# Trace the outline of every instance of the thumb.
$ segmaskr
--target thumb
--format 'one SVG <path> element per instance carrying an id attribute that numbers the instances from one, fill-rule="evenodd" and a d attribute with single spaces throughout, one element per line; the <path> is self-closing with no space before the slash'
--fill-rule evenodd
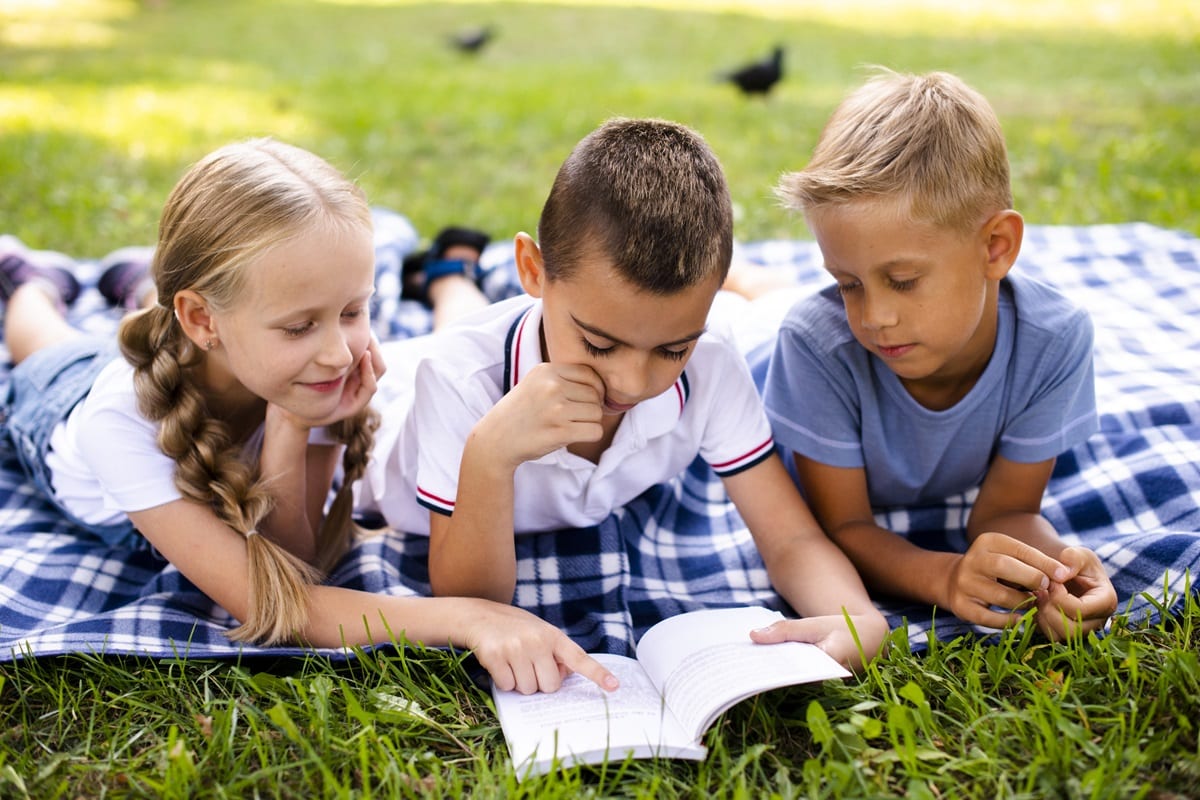
<path id="1" fill-rule="evenodd" d="M 755 642 L 761 644 L 771 644 L 783 642 L 789 640 L 784 621 L 780 621 L 765 627 L 754 629 L 750 631 L 750 638 Z"/>

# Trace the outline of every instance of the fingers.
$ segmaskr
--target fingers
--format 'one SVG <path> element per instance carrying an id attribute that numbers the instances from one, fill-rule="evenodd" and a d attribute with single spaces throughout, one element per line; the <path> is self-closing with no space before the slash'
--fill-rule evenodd
<path id="1" fill-rule="evenodd" d="M 990 628 L 1001 629 L 1016 626 L 1021 620 L 1024 614 L 1014 611 L 1000 611 L 978 605 L 972 613 L 958 613 L 959 617 L 972 624 Z"/>
<path id="2" fill-rule="evenodd" d="M 1039 601 L 1037 620 L 1038 627 L 1049 640 L 1056 642 L 1083 635 L 1103 628 L 1107 621 L 1109 615 L 1084 616 L 1083 605 L 1060 585 L 1053 585 L 1051 589 L 1045 593 L 1045 597 Z"/>
<path id="3" fill-rule="evenodd" d="M 779 621 L 765 627 L 752 630 L 748 634 L 755 643 L 769 645 L 784 642 L 801 642 L 817 646 L 849 670 L 859 672 L 867 661 L 873 659 L 879 652 L 889 629 L 886 620 L 880 614 L 860 614 L 851 617 L 854 633 L 848 626 L 844 616 L 830 615 Z"/>
<path id="4" fill-rule="evenodd" d="M 544 363 L 536 366 L 523 377 L 514 389 L 498 402 L 483 418 L 480 430 L 483 436 L 494 443 L 489 448 L 500 458 L 518 465 L 574 443 L 599 441 L 603 435 L 603 386 L 593 369 L 580 365 L 557 365 Z"/>
<path id="5" fill-rule="evenodd" d="M 488 671 L 496 687 L 504 691 L 512 691 L 516 689 L 517 683 L 516 678 L 508 664 L 504 664 L 494 667 L 484 665 Z"/>
<path id="6" fill-rule="evenodd" d="M 963 557 L 953 577 L 951 610 L 964 621 L 996 628 L 1007 627 L 1019 622 L 1032 602 L 1037 608 L 1037 626 L 1053 641 L 1102 627 L 1116 609 L 1117 596 L 1098 557 L 1087 548 L 1069 547 L 1062 550 L 1057 560 L 1035 548 L 1003 534 L 988 532 L 977 537 Z"/>
<path id="7" fill-rule="evenodd" d="M 609 670 L 564 636 L 565 643 L 556 654 L 558 661 L 570 671 L 581 675 L 608 692 L 619 688 L 619 680 Z"/>
<path id="8" fill-rule="evenodd" d="M 377 374 L 375 370 L 374 363 L 369 351 L 365 351 L 360 357 L 355 369 L 347 376 L 347 380 L 343 390 L 343 396 L 348 407 L 355 413 L 367 403 L 377 390 Z"/>
<path id="9" fill-rule="evenodd" d="M 519 656 L 496 664 L 485 665 L 497 687 L 506 691 L 516 691 L 522 694 L 532 694 L 538 692 L 552 693 L 558 690 L 567 676 L 575 672 L 607 692 L 619 688 L 619 680 L 610 671 L 564 636 L 564 640 L 575 649 L 565 648 L 561 654 L 536 653 L 526 657 Z"/>
<path id="10" fill-rule="evenodd" d="M 982 568 L 994 578 L 1006 581 L 1030 591 L 1046 587 L 1050 581 L 1065 582 L 1074 576 L 1077 570 L 1051 557 L 1034 547 L 1007 535 L 993 532 L 986 532 L 977 537 L 967 552 L 977 552 L 987 558 Z"/>
<path id="11" fill-rule="evenodd" d="M 565 364 L 563 365 L 553 365 L 558 374 L 568 382 L 591 389 L 596 403 L 602 402 L 605 391 L 604 383 L 598 374 L 590 366 L 579 364 Z"/>
<path id="12" fill-rule="evenodd" d="M 558 691 L 566 677 L 577 672 L 603 689 L 611 691 L 619 687 L 619 681 L 612 673 L 560 630 L 529 613 L 513 607 L 493 607 L 488 603 L 471 626 L 467 639 L 479 662 L 489 672 L 497 689 L 527 694 Z"/>
<path id="13" fill-rule="evenodd" d="M 380 345 L 374 334 L 372 334 L 369 343 L 367 352 L 370 354 L 371 365 L 373 373 L 376 378 L 383 376 L 387 369 Z"/>

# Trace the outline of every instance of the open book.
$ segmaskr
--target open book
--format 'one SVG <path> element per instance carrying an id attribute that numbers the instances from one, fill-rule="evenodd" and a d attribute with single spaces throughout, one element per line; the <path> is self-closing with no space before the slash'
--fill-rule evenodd
<path id="1" fill-rule="evenodd" d="M 762 646 L 751 641 L 748 632 L 783 618 L 781 613 L 756 606 L 695 611 L 668 618 L 649 628 L 636 647 L 637 659 L 600 653 L 594 656 L 618 677 L 621 687 L 608 693 L 578 674 L 569 676 L 557 693 L 528 695 L 493 689 L 493 697 L 512 761 L 519 778 L 552 770 L 556 757 L 564 766 L 639 758 L 664 757 L 702 760 L 707 752 L 700 737 L 722 712 L 752 695 L 783 686 L 845 677 L 851 674 L 817 646 L 792 642 Z"/>

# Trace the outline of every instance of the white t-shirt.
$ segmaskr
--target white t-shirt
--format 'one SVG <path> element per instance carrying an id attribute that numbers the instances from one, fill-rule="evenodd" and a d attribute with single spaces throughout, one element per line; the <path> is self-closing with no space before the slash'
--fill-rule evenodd
<path id="1" fill-rule="evenodd" d="M 175 485 L 176 463 L 159 449 L 157 442 L 157 423 L 148 420 L 138 411 L 133 382 L 133 367 L 122 358 L 116 358 L 101 370 L 88 394 L 52 432 L 46 459 L 56 497 L 79 519 L 89 524 L 104 525 L 125 522 L 128 513 L 156 507 L 183 497 Z M 255 462 L 262 447 L 263 431 L 261 425 L 243 447 L 243 459 L 248 463 Z M 327 428 L 312 430 L 310 443 L 329 443 Z"/>
<path id="2" fill-rule="evenodd" d="M 384 421 L 376 436 L 375 456 L 358 488 L 359 510 L 379 512 L 392 527 L 406 532 L 428 534 L 430 511 L 450 515 L 456 502 L 461 454 L 473 426 L 542 359 L 540 340 L 541 301 L 523 295 L 493 305 L 435 335 L 383 344 L 387 369 L 375 399 Z M 640 403 L 625 414 L 609 447 L 595 464 L 562 448 L 517 468 L 514 478 L 514 530 L 520 533 L 593 526 L 652 486 L 677 476 L 700 454 L 720 476 L 732 475 L 761 461 L 774 451 L 770 428 L 745 361 L 731 344 L 711 332 L 701 337 L 681 377 L 665 393 Z"/>

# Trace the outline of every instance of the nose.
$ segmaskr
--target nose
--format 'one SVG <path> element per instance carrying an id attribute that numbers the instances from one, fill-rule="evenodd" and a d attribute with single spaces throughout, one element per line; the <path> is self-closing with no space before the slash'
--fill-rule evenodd
<path id="1" fill-rule="evenodd" d="M 327 329 L 322 339 L 316 361 L 322 365 L 341 370 L 347 369 L 354 360 L 354 355 L 347 332 L 338 327 Z"/>
<path id="2" fill-rule="evenodd" d="M 643 399 L 652 381 L 650 355 L 632 348 L 623 348 L 623 352 L 613 360 L 611 367 L 602 376 L 611 400 L 622 403 L 638 402 Z"/>
<path id="3" fill-rule="evenodd" d="M 862 303 L 862 326 L 869 330 L 879 330 L 896 325 L 897 320 L 897 312 L 884 292 L 864 292 Z"/>

